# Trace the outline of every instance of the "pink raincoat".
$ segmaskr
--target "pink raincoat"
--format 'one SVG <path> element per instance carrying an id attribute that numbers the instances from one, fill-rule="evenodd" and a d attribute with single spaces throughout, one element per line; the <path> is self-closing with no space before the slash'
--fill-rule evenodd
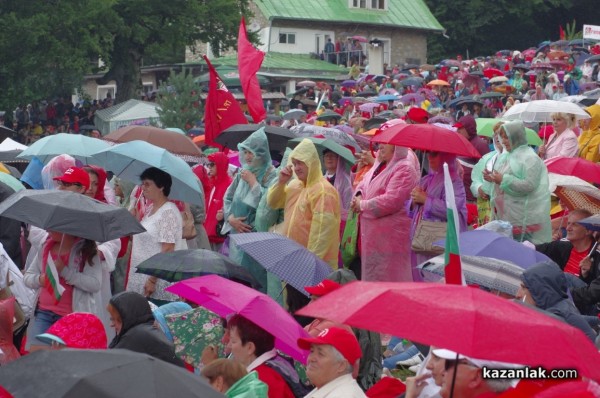
<path id="1" fill-rule="evenodd" d="M 378 167 L 380 162 L 376 162 L 357 187 L 356 194 L 362 194 L 360 219 L 359 220 L 361 244 L 362 280 L 367 281 L 385 281 L 412 282 L 411 263 L 410 259 L 411 247 L 409 238 L 410 220 L 405 209 L 405 204 L 410 198 L 410 193 L 419 181 L 418 172 L 415 168 L 413 159 L 407 156 L 408 150 L 402 147 L 396 147 L 393 157 L 384 170 L 374 177 L 372 176 Z"/>

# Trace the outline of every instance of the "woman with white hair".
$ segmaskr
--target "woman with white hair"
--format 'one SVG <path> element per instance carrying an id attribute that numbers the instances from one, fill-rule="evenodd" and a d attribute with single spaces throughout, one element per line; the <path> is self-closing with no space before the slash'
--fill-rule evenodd
<path id="1" fill-rule="evenodd" d="M 549 137 L 547 142 L 539 147 L 538 155 L 545 160 L 557 157 L 577 157 L 579 149 L 578 144 L 578 138 L 572 129 L 575 125 L 576 121 L 576 117 L 572 114 L 559 112 L 551 115 L 553 122 L 554 133 Z"/>

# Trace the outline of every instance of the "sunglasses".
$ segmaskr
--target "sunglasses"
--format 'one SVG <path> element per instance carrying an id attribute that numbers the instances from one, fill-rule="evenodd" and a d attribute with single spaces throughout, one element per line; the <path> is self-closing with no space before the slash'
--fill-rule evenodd
<path id="1" fill-rule="evenodd" d="M 215 165 L 215 163 L 213 162 L 209 162 L 208 164 L 207 162 L 207 167 L 214 167 Z"/>
<path id="2" fill-rule="evenodd" d="M 467 365 L 473 367 L 479 367 L 464 359 L 454 360 L 445 359 L 444 368 L 447 371 L 452 368 L 458 365 Z"/>

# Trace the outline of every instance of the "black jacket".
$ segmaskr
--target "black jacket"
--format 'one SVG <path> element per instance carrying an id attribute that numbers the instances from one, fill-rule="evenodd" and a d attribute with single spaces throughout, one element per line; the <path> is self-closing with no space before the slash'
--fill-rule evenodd
<path id="1" fill-rule="evenodd" d="M 573 246 L 569 241 L 563 240 L 559 241 L 554 241 L 536 246 L 536 250 L 546 255 L 557 264 L 563 271 L 567 263 Z M 580 279 L 587 283 L 589 285 L 592 281 L 600 276 L 599 268 L 600 266 L 600 252 L 596 251 L 592 256 L 592 266 L 590 272 L 587 277 L 583 278 L 580 273 Z"/>
<path id="2" fill-rule="evenodd" d="M 153 326 L 154 318 L 149 304 L 146 298 L 139 294 L 134 292 L 122 292 L 112 297 L 109 302 L 120 314 L 122 322 L 122 327 L 119 333 L 110 343 L 109 348 L 114 349 L 119 348 L 147 354 L 178 366 L 184 366 L 183 362 L 175 353 L 173 344 L 167 338 L 162 331 Z"/>

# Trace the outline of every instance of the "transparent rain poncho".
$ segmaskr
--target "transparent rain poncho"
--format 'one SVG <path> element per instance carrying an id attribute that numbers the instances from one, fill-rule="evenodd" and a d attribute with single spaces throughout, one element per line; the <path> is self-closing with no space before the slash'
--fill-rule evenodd
<path id="1" fill-rule="evenodd" d="M 551 241 L 550 208 L 550 195 L 547 169 L 544 163 L 533 150 L 527 144 L 524 125 L 520 120 L 503 124 L 502 128 L 507 135 L 511 147 L 507 154 L 498 171 L 504 176 L 500 185 L 496 185 L 494 198 L 495 214 L 496 219 L 507 221 L 513 225 L 514 239 L 520 241 L 527 240 L 535 244 L 545 243 Z"/>

